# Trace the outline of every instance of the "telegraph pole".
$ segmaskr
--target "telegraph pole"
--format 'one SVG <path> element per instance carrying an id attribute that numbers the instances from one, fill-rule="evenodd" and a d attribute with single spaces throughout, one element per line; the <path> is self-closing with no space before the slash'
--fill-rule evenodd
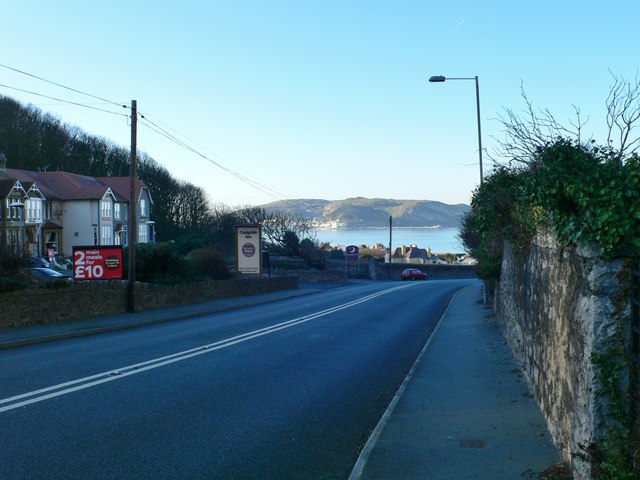
<path id="1" fill-rule="evenodd" d="M 135 266 L 136 258 L 135 254 L 137 239 L 137 201 L 136 197 L 137 153 L 137 101 L 132 99 L 131 106 L 131 140 L 130 163 L 130 189 L 128 231 L 128 245 L 129 249 L 128 258 L 127 312 L 135 312 L 135 292 L 134 288 L 135 282 Z"/>
<path id="2" fill-rule="evenodd" d="M 392 216 L 390 216 L 389 219 L 389 278 L 391 281 L 392 277 L 392 254 L 393 256 L 392 249 Z"/>

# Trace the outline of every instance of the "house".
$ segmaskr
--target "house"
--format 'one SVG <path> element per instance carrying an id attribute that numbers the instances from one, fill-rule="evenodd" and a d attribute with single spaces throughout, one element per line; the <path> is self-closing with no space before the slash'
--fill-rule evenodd
<path id="1" fill-rule="evenodd" d="M 130 177 L 93 177 L 63 172 L 36 172 L 6 168 L 6 158 L 0 153 L 0 217 L 2 221 L 2 234 L 0 238 L 0 248 L 8 253 L 32 256 L 42 256 L 54 252 L 71 256 L 73 246 L 100 245 L 128 245 L 128 207 L 130 203 Z M 137 205 L 137 243 L 155 242 L 155 226 L 151 218 L 152 201 L 148 188 L 137 179 L 135 197 Z"/>
<path id="2" fill-rule="evenodd" d="M 393 263 L 400 263 L 423 264 L 430 264 L 447 265 L 451 264 L 472 265 L 477 264 L 477 261 L 468 254 L 437 253 L 433 253 L 430 248 L 423 249 L 414 244 L 413 245 L 397 247 L 394 252 L 393 257 Z"/>
<path id="3" fill-rule="evenodd" d="M 404 245 L 395 249 L 393 256 L 393 262 L 398 263 L 412 263 L 414 264 L 419 263 L 423 264 L 427 263 L 431 263 L 429 260 L 431 254 L 429 249 L 422 249 L 413 244 L 408 247 Z"/>

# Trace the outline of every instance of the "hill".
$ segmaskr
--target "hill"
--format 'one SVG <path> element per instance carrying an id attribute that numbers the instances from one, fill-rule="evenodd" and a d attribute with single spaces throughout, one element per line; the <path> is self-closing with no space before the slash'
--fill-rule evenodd
<path id="1" fill-rule="evenodd" d="M 389 215 L 393 216 L 393 225 L 399 227 L 429 227 L 433 226 L 450 227 L 458 227 L 462 216 L 469 210 L 469 206 L 464 204 L 451 205 L 436 201 L 427 200 L 370 199 L 360 197 L 333 201 L 318 199 L 302 199 L 272 202 L 261 206 L 269 211 L 279 211 L 296 215 L 312 221 L 318 226 L 329 226 L 341 228 L 362 228 L 385 227 L 389 225 Z"/>

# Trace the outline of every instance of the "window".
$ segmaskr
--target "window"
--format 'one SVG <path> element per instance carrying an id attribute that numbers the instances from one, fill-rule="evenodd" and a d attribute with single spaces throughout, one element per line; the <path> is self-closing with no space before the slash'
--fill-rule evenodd
<path id="1" fill-rule="evenodd" d="M 140 202 L 140 215 L 142 216 L 146 216 L 146 201 L 143 199 L 141 199 Z"/>
<path id="2" fill-rule="evenodd" d="M 101 245 L 111 245 L 112 243 L 112 234 L 111 227 L 109 226 L 102 226 L 102 238 Z"/>
<path id="3" fill-rule="evenodd" d="M 121 219 L 121 204 L 119 203 L 115 203 L 114 206 L 114 218 L 117 219 Z"/>
<path id="4" fill-rule="evenodd" d="M 111 216 L 111 201 L 105 200 L 104 199 L 101 203 L 101 216 L 104 218 L 110 218 Z"/>
<path id="5" fill-rule="evenodd" d="M 19 200 L 15 199 L 7 199 L 7 204 L 9 208 L 9 213 L 8 218 L 14 219 L 16 220 L 20 219 L 21 212 L 22 208 L 25 208 L 22 206 L 18 207 L 13 205 L 18 204 L 16 203 L 21 203 Z"/>
<path id="6" fill-rule="evenodd" d="M 27 215 L 26 222 L 40 222 L 42 219 L 42 202 L 37 199 L 30 199 L 26 201 L 27 207 Z"/>
<path id="7" fill-rule="evenodd" d="M 48 232 L 46 235 L 46 246 L 47 250 L 52 249 L 57 252 L 58 250 L 58 236 L 57 232 Z"/>
<path id="8" fill-rule="evenodd" d="M 138 242 L 141 243 L 147 243 L 148 239 L 147 230 L 147 225 L 143 225 L 138 227 Z"/>

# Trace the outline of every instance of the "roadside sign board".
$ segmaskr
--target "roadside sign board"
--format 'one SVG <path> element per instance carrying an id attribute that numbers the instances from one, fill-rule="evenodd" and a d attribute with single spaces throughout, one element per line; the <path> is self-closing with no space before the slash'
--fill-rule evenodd
<path id="1" fill-rule="evenodd" d="M 237 271 L 241 273 L 262 275 L 262 230 L 261 225 L 240 225 L 236 227 L 236 247 Z"/>
<path id="2" fill-rule="evenodd" d="M 348 269 L 349 265 L 349 261 L 356 261 L 358 270 L 359 270 L 359 247 L 355 245 L 350 245 L 345 248 L 346 257 L 345 255 L 345 269 L 349 270 Z"/>
<path id="3" fill-rule="evenodd" d="M 123 279 L 123 246 L 73 246 L 73 279 L 77 281 L 88 280 L 98 280 Z"/>
<path id="4" fill-rule="evenodd" d="M 355 245 L 350 245 L 346 247 L 346 255 L 351 259 L 357 259 L 359 255 L 359 247 Z"/>

